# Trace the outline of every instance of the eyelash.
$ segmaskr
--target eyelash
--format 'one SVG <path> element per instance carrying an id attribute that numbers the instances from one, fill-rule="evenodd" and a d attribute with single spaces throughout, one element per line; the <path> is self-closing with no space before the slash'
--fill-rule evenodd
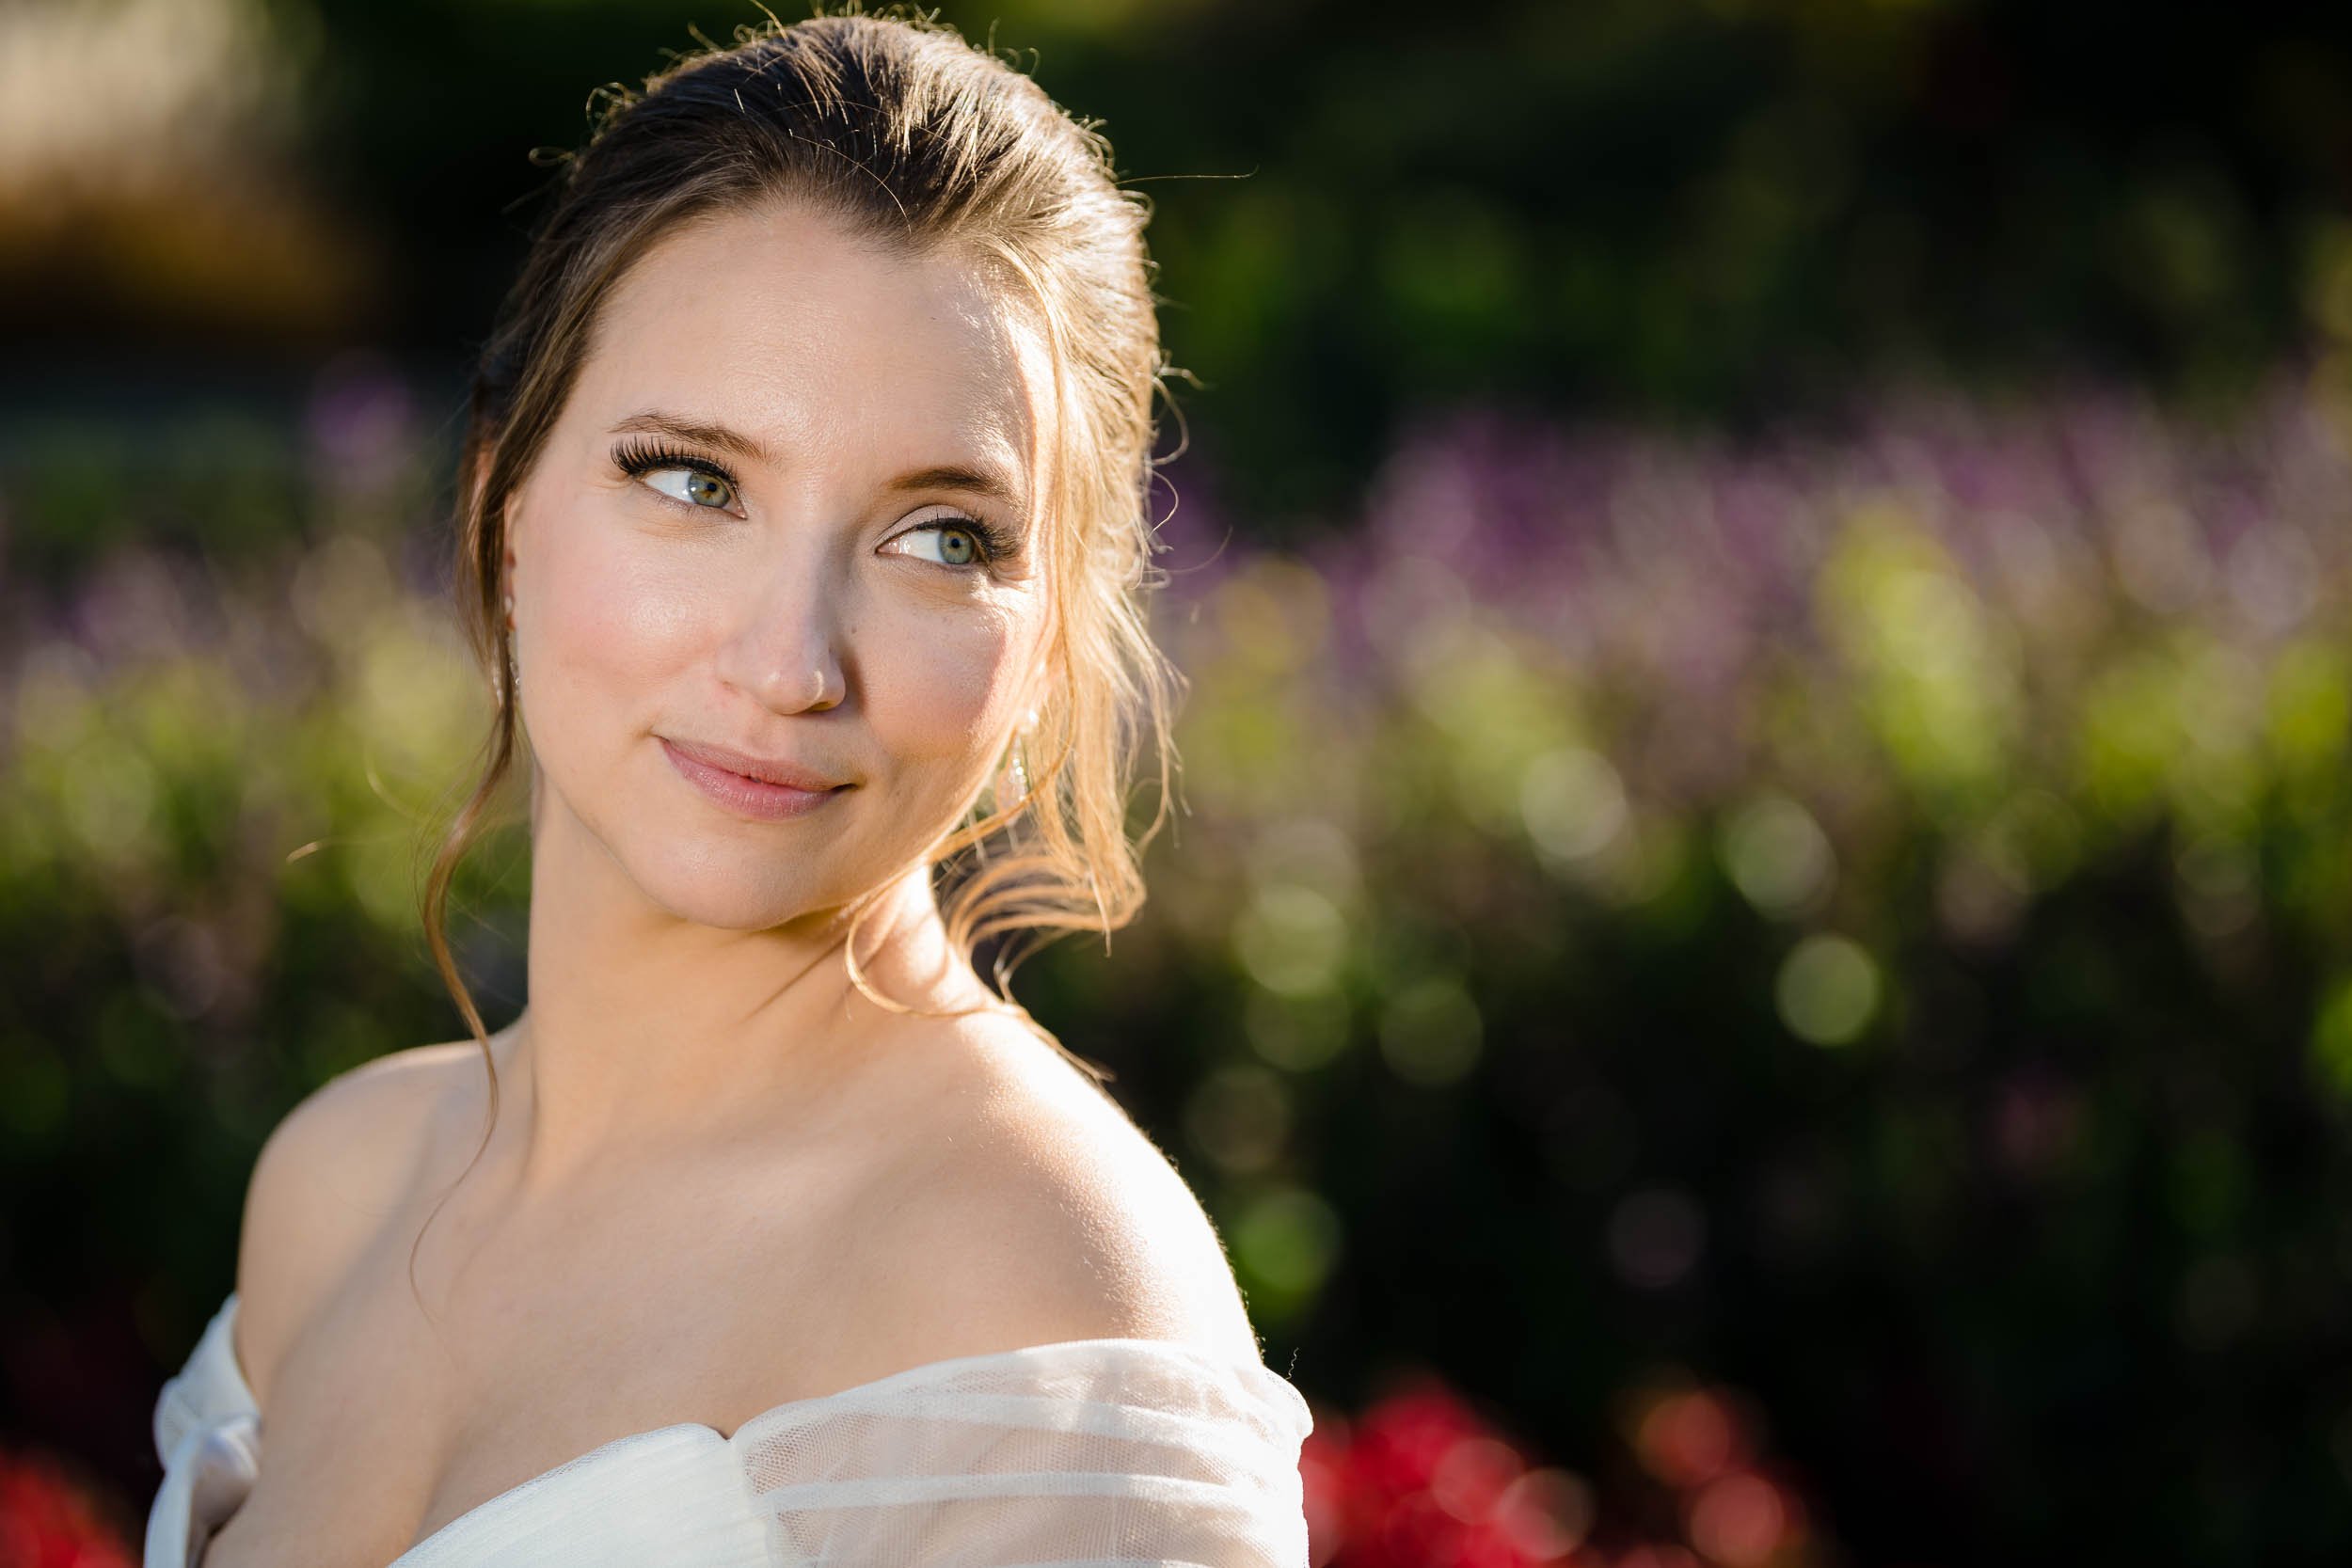
<path id="1" fill-rule="evenodd" d="M 658 443 L 630 441 L 614 448 L 613 458 L 616 467 L 632 479 L 660 468 L 685 467 L 719 480 L 737 491 L 740 485 L 733 473 L 717 461 Z M 972 564 L 983 567 L 1000 564 L 1014 552 L 1017 544 L 1003 530 L 982 518 L 958 513 L 950 516 L 928 519 L 917 528 L 969 532 L 981 546 L 981 560 Z"/>

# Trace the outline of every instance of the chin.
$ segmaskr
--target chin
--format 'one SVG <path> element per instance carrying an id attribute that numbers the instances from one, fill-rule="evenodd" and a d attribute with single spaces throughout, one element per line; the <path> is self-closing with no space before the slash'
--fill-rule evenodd
<path id="1" fill-rule="evenodd" d="M 715 838 L 694 843 L 676 842 L 654 847 L 646 854 L 624 860 L 649 899 L 676 918 L 717 928 L 747 931 L 771 928 L 845 902 L 852 894 L 833 887 L 808 857 L 778 847 L 763 854 Z"/>

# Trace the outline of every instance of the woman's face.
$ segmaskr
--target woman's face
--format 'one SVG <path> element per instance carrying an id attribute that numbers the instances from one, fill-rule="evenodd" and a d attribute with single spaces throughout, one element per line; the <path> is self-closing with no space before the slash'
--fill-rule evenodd
<path id="1" fill-rule="evenodd" d="M 1033 704 L 1047 607 L 1034 513 L 1050 431 L 1050 372 L 1035 336 L 967 261 L 883 251 L 808 206 L 782 203 L 691 222 L 656 243 L 609 295 L 587 360 L 546 446 L 506 511 L 520 712 L 542 776 L 538 833 L 584 829 L 656 904 L 685 919 L 732 929 L 764 928 L 846 901 L 902 867 L 955 824 Z M 787 766 L 840 785 L 816 804 L 752 788 L 691 753 L 712 747 Z"/>

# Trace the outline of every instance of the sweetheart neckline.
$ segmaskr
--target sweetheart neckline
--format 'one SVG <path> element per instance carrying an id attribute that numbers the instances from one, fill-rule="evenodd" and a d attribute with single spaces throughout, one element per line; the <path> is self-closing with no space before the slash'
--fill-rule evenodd
<path id="1" fill-rule="evenodd" d="M 704 1421 L 680 1421 L 617 1436 L 485 1498 L 415 1540 L 383 1568 L 398 1568 L 444 1537 L 518 1502 L 522 1495 L 598 1459 L 608 1463 L 626 1446 L 683 1433 L 705 1433 L 723 1448 L 734 1449 L 746 1433 L 783 1415 L 907 1386 L 975 1364 L 1033 1355 L 1039 1352 L 1097 1347 L 1140 1348 L 1242 1375 L 1252 1391 L 1291 1413 L 1302 1434 L 1311 1426 L 1311 1413 L 1298 1388 L 1261 1360 L 1243 1360 L 1219 1354 L 1179 1341 L 1120 1336 L 1055 1341 L 929 1361 L 828 1393 L 783 1402 L 746 1418 L 729 1434 Z M 259 1418 L 260 1409 L 238 1356 L 233 1336 L 240 1293 L 231 1290 L 217 1311 L 221 1357 L 243 1412 Z"/>

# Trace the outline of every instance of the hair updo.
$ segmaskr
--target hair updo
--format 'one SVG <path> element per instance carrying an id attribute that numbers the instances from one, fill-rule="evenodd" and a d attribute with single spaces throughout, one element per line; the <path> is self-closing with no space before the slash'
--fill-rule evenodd
<path id="1" fill-rule="evenodd" d="M 455 578 L 461 624 L 495 693 L 496 711 L 473 792 L 452 816 L 423 889 L 422 911 L 436 963 L 488 1060 L 488 1035 L 451 957 L 443 929 L 451 881 L 516 757 L 520 739 L 503 603 L 507 503 L 530 470 L 576 381 L 602 301 L 655 240 L 687 218 L 788 197 L 812 203 L 864 236 L 916 255 L 948 252 L 977 264 L 1038 327 L 1051 357 L 1057 434 L 1041 488 L 1039 550 L 1050 589 L 1045 687 L 1020 768 L 1010 748 L 951 831 L 922 856 L 932 871 L 960 871 L 945 912 L 949 937 L 965 955 L 996 933 L 1026 932 L 1026 944 L 993 960 L 999 1002 L 1099 1082 L 1105 1070 L 1069 1053 L 1004 993 L 1012 964 L 1064 931 L 1125 926 L 1144 901 L 1139 855 L 1168 816 L 1170 701 L 1184 681 L 1151 639 L 1143 593 L 1159 582 L 1149 503 L 1155 395 L 1166 391 L 1140 197 L 1117 185 L 1107 141 L 1060 109 L 1034 81 L 931 19 L 892 11 L 739 27 L 735 45 L 686 55 L 633 94 L 614 84 L 585 148 L 565 156 L 551 204 L 477 360 L 458 471 Z M 1159 811 L 1131 842 L 1127 825 L 1128 790 L 1147 740 L 1158 756 Z M 866 996 L 894 1012 L 920 1011 L 877 995 L 858 967 L 856 928 L 888 882 L 848 906 L 844 944 L 850 976 Z"/>

